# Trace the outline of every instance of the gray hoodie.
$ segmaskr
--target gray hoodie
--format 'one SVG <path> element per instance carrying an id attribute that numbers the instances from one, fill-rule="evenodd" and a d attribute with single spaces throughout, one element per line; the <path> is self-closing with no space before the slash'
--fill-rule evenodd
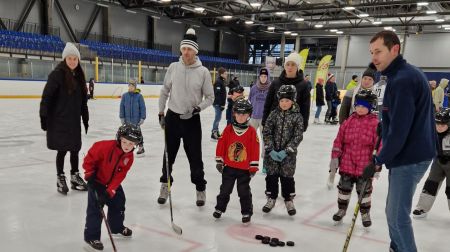
<path id="1" fill-rule="evenodd" d="M 172 111 L 179 114 L 186 114 L 191 112 L 196 105 L 203 110 L 212 104 L 214 100 L 214 94 L 211 76 L 207 68 L 202 66 L 201 60 L 197 57 L 195 63 L 189 66 L 185 65 L 181 56 L 178 62 L 171 63 L 167 70 L 164 80 L 163 86 L 160 93 L 159 104 L 159 112 L 164 112 L 167 100 L 169 97 L 168 108 Z"/>

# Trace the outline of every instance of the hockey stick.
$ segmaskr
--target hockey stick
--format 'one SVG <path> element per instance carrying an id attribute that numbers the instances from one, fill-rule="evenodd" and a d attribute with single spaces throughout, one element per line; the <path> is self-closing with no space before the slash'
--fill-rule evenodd
<path id="1" fill-rule="evenodd" d="M 362 187 L 362 191 L 360 193 L 357 204 L 356 204 L 353 216 L 351 225 L 348 231 L 343 249 L 342 251 L 345 252 L 347 251 L 349 244 L 353 231 L 355 224 L 363 198 L 365 196 L 364 194 L 368 186 L 369 184 L 370 186 L 369 180 L 372 178 L 368 178 L 370 179 L 365 180 Z M 373 156 L 375 156 L 376 155 L 380 145 L 381 141 L 381 136 L 378 136 L 377 142 L 375 148 L 373 152 Z M 366 170 L 364 170 L 364 173 L 366 173 Z"/>
<path id="2" fill-rule="evenodd" d="M 173 218 L 173 211 L 171 193 L 171 185 L 169 169 L 169 165 L 167 147 L 167 142 L 165 137 L 165 146 L 164 151 L 166 166 L 167 179 L 168 187 L 169 205 L 170 209 L 171 223 L 172 229 L 179 235 L 183 234 L 182 233 L 182 228 L 174 223 Z M 164 135 L 166 131 L 164 129 Z"/>
<path id="3" fill-rule="evenodd" d="M 103 219 L 107 228 L 108 233 L 113 249 L 114 252 L 117 252 L 117 248 L 116 247 L 113 239 L 111 230 L 105 214 L 102 206 L 99 204 L 99 209 Z M 98 196 L 97 191 L 94 188 L 94 193 L 98 204 L 98 201 L 99 203 Z"/>

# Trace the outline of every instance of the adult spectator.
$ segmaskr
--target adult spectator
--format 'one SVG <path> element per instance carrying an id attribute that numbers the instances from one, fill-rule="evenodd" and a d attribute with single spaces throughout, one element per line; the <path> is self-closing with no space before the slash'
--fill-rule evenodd
<path id="1" fill-rule="evenodd" d="M 221 67 L 217 70 L 219 75 L 217 79 L 214 84 L 214 96 L 215 96 L 214 100 L 213 105 L 215 112 L 215 118 L 213 124 L 211 135 L 211 139 L 214 140 L 218 140 L 220 136 L 219 128 L 219 124 L 222 116 L 222 112 L 225 108 L 226 98 L 226 90 L 225 83 L 228 74 L 225 68 Z"/>
<path id="2" fill-rule="evenodd" d="M 95 99 L 94 94 L 94 90 L 95 82 L 94 78 L 90 78 L 89 83 L 89 99 Z"/>
<path id="3" fill-rule="evenodd" d="M 433 97 L 433 103 L 435 107 L 435 111 L 437 112 L 441 110 L 443 107 L 444 100 L 445 94 L 445 89 L 447 88 L 449 80 L 444 78 L 440 80 L 439 86 L 435 89 Z"/>
<path id="4" fill-rule="evenodd" d="M 358 76 L 356 75 L 352 75 L 352 77 L 351 81 L 347 84 L 346 89 L 347 91 L 350 90 L 354 89 L 358 84 L 359 80 L 358 81 Z"/>

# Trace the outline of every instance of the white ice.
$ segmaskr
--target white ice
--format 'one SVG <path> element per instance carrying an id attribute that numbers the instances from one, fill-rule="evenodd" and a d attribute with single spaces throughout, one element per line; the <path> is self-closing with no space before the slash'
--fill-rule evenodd
<path id="1" fill-rule="evenodd" d="M 180 237 L 171 230 L 168 204 L 160 206 L 156 201 L 159 193 L 163 147 L 163 133 L 157 122 L 157 99 L 146 99 L 148 115 L 143 128 L 146 153 L 145 157 L 137 158 L 123 185 L 127 199 L 125 225 L 133 229 L 133 237 L 129 239 L 115 239 L 119 251 L 275 251 L 341 251 L 352 216 L 356 197 L 353 198 L 342 226 L 334 226 L 332 215 L 337 209 L 337 189 L 327 190 L 326 183 L 331 145 L 337 131 L 337 126 L 315 125 L 311 123 L 300 146 L 295 177 L 297 196 L 294 201 L 297 209 L 297 215 L 293 217 L 288 216 L 283 201 L 279 198 L 273 212 L 264 215 L 261 210 L 266 200 L 264 194 L 265 184 L 264 175 L 258 173 L 251 182 L 254 210 L 251 225 L 242 226 L 239 202 L 235 189 L 227 210 L 218 221 L 212 216 L 222 176 L 215 169 L 215 143 L 209 140 L 213 117 L 212 107 L 202 112 L 203 154 L 207 184 L 207 201 L 205 206 L 200 208 L 195 205 L 195 187 L 190 181 L 188 164 L 184 150 L 180 148 L 174 168 L 173 202 L 175 223 L 184 229 Z M 83 240 L 87 194 L 71 190 L 67 196 L 58 195 L 56 188 L 55 152 L 46 148 L 45 134 L 40 128 L 38 112 L 40 99 L 13 100 L 0 100 L 1 115 L 0 120 L 0 251 L 24 252 L 29 251 L 84 251 L 86 246 Z M 349 251 L 371 252 L 388 251 L 389 237 L 384 209 L 388 183 L 385 169 L 379 180 L 375 181 L 371 214 L 373 223 L 369 232 L 363 230 L 359 217 L 350 244 Z M 450 250 L 450 216 L 444 191 L 441 189 L 434 206 L 426 219 L 412 220 L 419 251 L 445 252 Z M 100 99 L 89 102 L 90 126 L 88 134 L 83 136 L 83 146 L 80 152 L 80 172 L 83 155 L 95 141 L 114 138 L 116 130 L 120 122 L 118 117 L 119 99 Z M 295 242 L 295 247 L 274 248 L 262 244 L 253 238 L 257 233 Z M 106 251 L 113 251 L 103 224 L 101 238 Z M 414 200 L 415 205 L 425 179 L 426 174 L 417 188 Z M 69 159 L 67 155 L 65 167 L 66 174 L 70 173 Z M 222 119 L 221 128 L 225 125 Z"/>

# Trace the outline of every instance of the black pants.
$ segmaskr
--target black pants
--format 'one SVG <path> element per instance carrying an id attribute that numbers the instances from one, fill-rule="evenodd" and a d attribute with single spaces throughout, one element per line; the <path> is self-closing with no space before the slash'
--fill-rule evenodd
<path id="1" fill-rule="evenodd" d="M 90 93 L 90 97 L 88 98 L 93 99 L 94 99 L 94 90 L 91 90 Z"/>
<path id="2" fill-rule="evenodd" d="M 227 125 L 232 123 L 233 118 L 232 113 L 232 108 L 234 103 L 235 102 L 230 99 L 228 99 L 227 109 L 226 111 L 226 115 Z"/>
<path id="3" fill-rule="evenodd" d="M 57 153 L 56 160 L 57 174 L 59 175 L 63 175 L 64 173 L 64 161 L 67 151 L 58 151 Z M 77 151 L 70 151 L 71 175 L 72 174 L 79 172 L 79 167 L 78 169 L 79 161 L 79 155 L 78 157 L 79 152 Z"/>
<path id="4" fill-rule="evenodd" d="M 286 201 L 292 200 L 295 196 L 295 182 L 293 177 L 285 177 L 277 175 L 267 175 L 265 180 L 266 180 L 266 196 L 275 199 L 278 197 L 279 189 L 278 181 L 280 180 L 281 184 L 282 196 L 285 200 Z"/>
<path id="5" fill-rule="evenodd" d="M 125 228 L 123 224 L 125 216 L 125 204 L 126 200 L 123 188 L 119 185 L 113 198 L 107 200 L 106 204 L 108 207 L 107 219 L 111 229 L 111 233 L 121 233 Z M 86 214 L 86 221 L 84 233 L 84 237 L 85 241 L 96 240 L 100 240 L 101 232 L 102 217 L 96 199 L 94 191 L 89 187 L 88 194 L 88 202 Z"/>
<path id="6" fill-rule="evenodd" d="M 202 160 L 202 148 L 201 144 L 202 134 L 200 118 L 200 115 L 196 115 L 187 120 L 180 119 L 179 115 L 170 110 L 168 110 L 165 120 L 165 138 L 168 156 L 170 177 L 171 183 L 173 183 L 172 170 L 180 144 L 181 139 L 183 139 L 183 146 L 187 156 L 190 165 L 191 177 L 191 182 L 196 185 L 196 191 L 205 191 L 207 181 L 204 178 L 204 166 Z M 160 179 L 160 183 L 167 183 L 167 176 L 165 156 L 164 153 L 163 162 L 162 175 Z"/>
<path id="7" fill-rule="evenodd" d="M 230 194 L 232 193 L 235 181 L 237 181 L 237 189 L 238 195 L 240 199 L 241 211 L 242 214 L 248 214 L 252 215 L 253 213 L 252 197 L 251 190 L 249 184 L 251 179 L 248 171 L 229 167 L 225 167 L 222 174 L 222 183 L 220 187 L 220 192 L 217 198 L 217 204 L 215 207 L 215 209 L 225 212 L 228 203 L 230 199 Z"/>

